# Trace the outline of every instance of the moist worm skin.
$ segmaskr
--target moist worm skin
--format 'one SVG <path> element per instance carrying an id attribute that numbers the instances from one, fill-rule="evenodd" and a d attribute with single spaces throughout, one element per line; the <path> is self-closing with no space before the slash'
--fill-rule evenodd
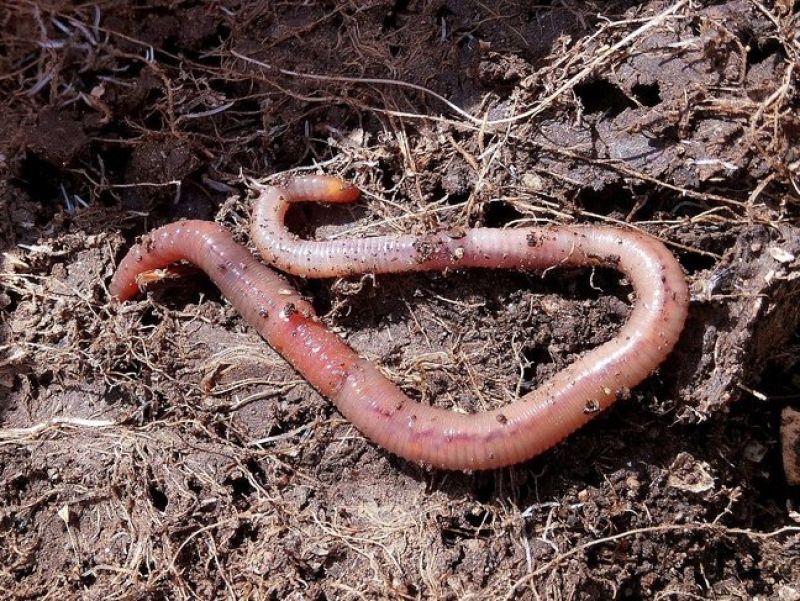
<path id="1" fill-rule="evenodd" d="M 638 297 L 630 318 L 613 339 L 587 353 L 533 391 L 507 406 L 479 414 L 463 414 L 414 402 L 381 374 L 376 366 L 363 359 L 320 323 L 311 306 L 276 273 L 259 263 L 218 224 L 199 221 L 183 221 L 157 229 L 129 251 L 111 281 L 110 292 L 123 301 L 137 293 L 136 275 L 185 259 L 203 269 L 246 320 L 318 390 L 333 401 L 341 413 L 367 437 L 388 450 L 409 460 L 443 469 L 472 470 L 496 468 L 524 461 L 554 446 L 648 376 L 664 359 L 678 340 L 687 313 L 688 293 L 685 278 L 675 258 L 659 241 L 641 233 L 617 228 L 588 226 L 530 228 L 506 230 L 483 228 L 424 236 L 393 236 L 325 242 L 301 241 L 284 229 L 283 217 L 289 203 L 298 201 L 353 202 L 359 197 L 357 189 L 337 179 L 324 176 L 297 178 L 285 186 L 265 188 L 256 203 L 252 225 L 253 240 L 268 261 L 288 272 L 308 277 L 330 277 L 365 272 L 397 272 L 469 267 L 535 269 L 607 265 L 621 271 L 630 281 Z"/>

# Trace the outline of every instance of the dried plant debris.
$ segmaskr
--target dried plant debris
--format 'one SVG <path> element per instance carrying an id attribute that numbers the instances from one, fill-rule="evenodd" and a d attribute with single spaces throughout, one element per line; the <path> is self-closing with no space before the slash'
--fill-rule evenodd
<path id="1" fill-rule="evenodd" d="M 779 413 L 800 398 L 800 220 L 800 149 L 798 3 L 761 0 L 531 3 L 511 1 L 355 2 L 45 2 L 0 0 L 0 471 L 0 585 L 10 598 L 497 599 L 695 598 L 790 599 L 798 596 L 800 531 L 791 428 Z M 202 276 L 168 279 L 133 303 L 111 303 L 106 286 L 116 263 L 138 234 L 179 218 L 218 219 L 248 243 L 249 191 L 259 183 L 317 169 L 353 180 L 364 192 L 364 202 L 349 208 L 298 206 L 287 222 L 302 236 L 352 236 L 550 223 L 606 223 L 642 229 L 666 241 L 684 266 L 693 291 L 689 324 L 672 358 L 627 399 L 543 457 L 510 469 L 473 475 L 429 472 L 398 460 L 370 444 L 257 337 Z M 296 282 L 330 326 L 414 398 L 455 410 L 476 411 L 507 404 L 613 334 L 630 312 L 629 288 L 611 272 L 542 274 L 457 272 Z"/>

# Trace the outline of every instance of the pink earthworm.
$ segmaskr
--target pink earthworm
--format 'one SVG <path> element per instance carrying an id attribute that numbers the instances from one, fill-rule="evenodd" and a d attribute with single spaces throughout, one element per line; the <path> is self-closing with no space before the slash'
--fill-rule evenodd
<path id="1" fill-rule="evenodd" d="M 289 203 L 308 200 L 332 203 L 354 202 L 360 196 L 356 187 L 329 176 L 298 177 L 283 186 L 268 186 L 256 201 L 252 224 L 253 239 L 267 261 L 287 272 L 308 277 L 329 277 L 366 272 L 394 272 L 453 269 L 466 267 L 536 269 L 606 266 L 620 270 L 629 280 L 638 298 L 629 319 L 614 338 L 589 352 L 513 404 L 482 413 L 463 414 L 414 402 L 367 360 L 360 357 L 318 320 L 311 306 L 276 273 L 258 262 L 218 224 L 199 221 L 178 222 L 155 230 L 127 253 L 113 278 L 109 292 L 123 301 L 137 293 L 137 275 L 184 259 L 202 268 L 245 319 L 301 374 L 367 437 L 391 452 L 414 462 L 445 469 L 473 470 L 497 468 L 527 460 L 554 446 L 647 377 L 667 356 L 679 338 L 687 313 L 689 292 L 680 265 L 659 240 L 637 231 L 601 226 L 554 226 L 513 229 L 478 228 L 419 236 L 391 236 L 319 242 L 299 240 L 285 229 L 283 218 Z"/>

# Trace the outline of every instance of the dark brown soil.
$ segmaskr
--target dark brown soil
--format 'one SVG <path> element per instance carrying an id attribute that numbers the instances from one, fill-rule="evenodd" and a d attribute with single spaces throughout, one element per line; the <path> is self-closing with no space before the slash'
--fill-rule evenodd
<path id="1" fill-rule="evenodd" d="M 800 403 L 800 175 L 799 6 L 787 0 L 544 2 L 215 2 L 150 0 L 85 3 L 0 0 L 0 438 L 0 586 L 11 598 L 496 599 L 800 599 L 800 492 L 785 483 L 779 445 L 780 410 Z M 316 237 L 548 222 L 624 222 L 663 238 L 684 265 L 693 291 L 689 323 L 671 359 L 626 400 L 551 451 L 525 465 L 473 475 L 428 471 L 393 457 L 368 442 L 260 340 L 200 274 L 167 283 L 134 303 L 111 304 L 106 287 L 115 265 L 137 234 L 182 217 L 217 219 L 246 243 L 250 182 L 299 170 L 322 171 L 353 179 L 366 194 L 360 206 L 346 210 L 300 207 L 291 216 L 297 232 Z M 296 282 L 333 328 L 418 400 L 473 412 L 509 402 L 613 334 L 629 313 L 628 287 L 610 272 L 497 273 L 478 271 Z"/>

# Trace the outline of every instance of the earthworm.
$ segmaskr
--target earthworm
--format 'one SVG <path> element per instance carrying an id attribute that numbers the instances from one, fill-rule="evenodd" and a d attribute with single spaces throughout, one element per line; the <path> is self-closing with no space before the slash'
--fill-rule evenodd
<path id="1" fill-rule="evenodd" d="M 260 263 L 223 228 L 211 222 L 185 221 L 158 228 L 128 252 L 113 278 L 109 291 L 122 301 L 137 293 L 136 275 L 185 259 L 203 269 L 245 319 L 365 436 L 391 452 L 412 461 L 444 469 L 469 470 L 499 468 L 529 459 L 552 447 L 641 382 L 664 360 L 679 338 L 687 313 L 689 290 L 678 262 L 659 240 L 637 231 L 601 226 L 553 226 L 515 229 L 476 228 L 417 236 L 391 236 L 319 242 L 299 240 L 285 229 L 283 219 L 288 203 L 305 200 L 333 203 L 355 202 L 359 195 L 357 188 L 330 176 L 297 177 L 284 186 L 268 186 L 256 201 L 252 224 L 253 239 L 267 261 L 287 272 L 308 277 L 328 277 L 358 273 L 455 269 L 464 267 L 538 269 L 602 266 L 615 268 L 628 278 L 637 296 L 630 318 L 613 339 L 590 351 L 537 388 L 507 406 L 476 414 L 458 413 L 412 401 L 373 364 L 358 355 L 318 320 L 311 306 L 276 273 Z"/>

